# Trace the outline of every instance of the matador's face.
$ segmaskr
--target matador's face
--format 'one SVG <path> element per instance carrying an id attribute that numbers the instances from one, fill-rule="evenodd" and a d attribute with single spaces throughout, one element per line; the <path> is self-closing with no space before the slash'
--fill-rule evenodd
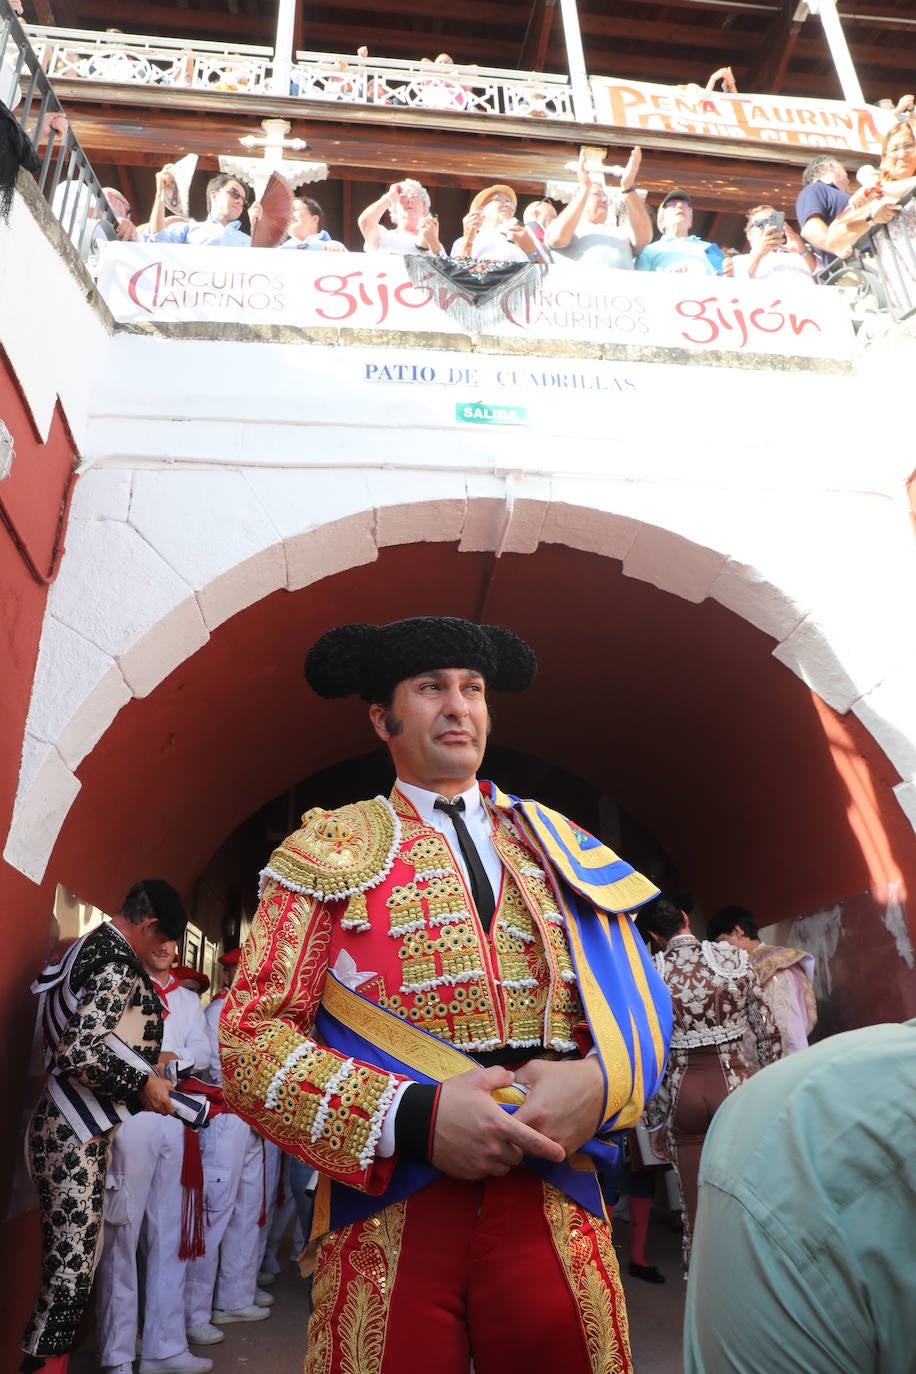
<path id="1" fill-rule="evenodd" d="M 396 687 L 391 708 L 388 712 L 380 706 L 370 707 L 370 714 L 377 732 L 388 745 L 399 777 L 404 781 L 432 791 L 439 791 L 447 783 L 449 796 L 472 786 L 485 751 L 489 722 L 484 679 L 476 670 L 447 667 L 402 680 Z"/>

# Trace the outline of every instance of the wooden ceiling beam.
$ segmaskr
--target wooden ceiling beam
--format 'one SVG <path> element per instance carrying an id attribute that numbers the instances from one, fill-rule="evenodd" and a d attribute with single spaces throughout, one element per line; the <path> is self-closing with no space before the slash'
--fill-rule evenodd
<path id="1" fill-rule="evenodd" d="M 556 0 L 532 0 L 528 23 L 518 62 L 519 69 L 526 71 L 542 71 L 550 39 L 551 31 L 557 8 Z"/>
<path id="2" fill-rule="evenodd" d="M 437 12 L 436 18 L 445 21 L 439 26 L 443 32 L 448 24 L 454 25 L 456 34 L 467 36 L 469 25 L 478 23 L 489 28 L 493 25 L 504 24 L 521 31 L 525 25 L 527 4 L 484 0 L 463 0 L 459 9 L 451 20 L 441 11 Z M 369 13 L 376 18 L 380 15 L 402 15 L 416 21 L 416 26 L 421 27 L 420 14 L 429 15 L 430 11 L 413 0 L 385 0 L 382 6 L 378 0 L 341 0 L 340 5 L 314 4 L 309 0 L 304 0 L 306 27 L 311 14 L 319 24 L 344 12 L 356 11 Z M 431 42 L 435 39 L 436 33 L 430 26 L 426 33 Z M 351 27 L 349 19 L 337 20 L 340 27 Z"/>
<path id="3" fill-rule="evenodd" d="M 764 56 L 762 62 L 754 69 L 750 79 L 750 89 L 777 93 L 781 90 L 786 71 L 802 27 L 802 21 L 796 21 L 794 16 L 797 11 L 795 0 L 783 0 L 780 9 L 771 22 L 764 44 Z"/>
<path id="4" fill-rule="evenodd" d="M 35 23 L 46 26 L 62 26 L 61 21 L 56 15 L 50 0 L 33 0 L 32 7 Z"/>
<path id="5" fill-rule="evenodd" d="M 680 9 L 695 13 L 703 12 L 711 25 L 714 16 L 718 16 L 720 24 L 728 16 L 732 17 L 745 13 L 752 15 L 759 14 L 764 21 L 768 14 L 775 13 L 779 7 L 780 0 L 756 0 L 744 5 L 729 5 L 720 0 L 628 0 L 627 8 L 632 11 L 651 9 L 663 12 L 672 9 Z M 643 21 L 637 17 L 634 22 L 634 34 L 640 29 Z M 584 17 L 580 5 L 580 24 Z M 604 8 L 603 0 L 599 0 L 599 4 Z"/>
<path id="6" fill-rule="evenodd" d="M 470 192 L 492 181 L 507 181 L 524 193 L 539 194 L 547 180 L 571 179 L 565 165 L 575 159 L 578 146 L 576 139 L 535 145 L 519 138 L 473 136 L 465 132 L 438 132 L 419 139 L 415 129 L 390 123 L 377 125 L 371 132 L 349 120 L 308 127 L 310 157 L 328 162 L 334 180 L 388 180 L 393 174 L 412 175 L 430 185 L 460 186 Z M 216 169 L 218 156 L 234 150 L 239 136 L 250 128 L 235 117 L 170 108 L 159 109 L 155 123 L 146 118 L 125 124 L 122 110 L 72 109 L 73 128 L 91 161 L 154 169 L 186 152 L 197 152 L 202 170 Z M 644 158 L 641 180 L 654 204 L 667 191 L 682 183 L 690 189 L 697 208 L 737 214 L 751 203 L 770 200 L 790 211 L 800 184 L 801 167 L 758 160 L 748 155 L 711 155 L 677 149 L 669 142 L 653 147 Z M 140 205 L 141 218 L 149 206 Z M 798 152 L 807 161 L 807 150 Z"/>
<path id="7" fill-rule="evenodd" d="M 234 37 L 240 41 L 272 45 L 275 33 L 275 24 L 270 18 L 247 14 L 232 14 L 228 10 L 210 11 L 183 9 L 173 4 L 131 3 L 123 6 L 117 15 L 124 31 L 153 36 L 182 38 L 187 34 L 205 35 L 209 38 L 230 40 Z M 113 14 L 110 0 L 81 0 L 79 7 L 79 26 L 104 29 Z"/>
<path id="8" fill-rule="evenodd" d="M 365 42 L 369 48 L 371 57 L 415 59 L 434 57 L 437 52 L 448 51 L 457 63 L 480 62 L 480 48 L 468 34 L 454 40 L 441 34 L 435 35 L 414 31 L 389 30 L 383 38 L 366 33 L 353 35 L 352 30 L 342 31 L 338 25 L 310 23 L 307 18 L 303 29 L 305 51 L 352 54 L 360 43 Z M 513 69 L 518 55 L 518 39 L 497 39 L 491 36 L 486 43 L 486 65 Z"/>
<path id="9" fill-rule="evenodd" d="M 916 62 L 916 41 L 906 44 L 900 42 L 889 45 L 868 44 L 854 41 L 849 45 L 851 58 L 861 77 L 862 70 L 872 67 L 879 68 L 889 68 L 912 71 Z M 825 41 L 802 36 L 798 40 L 794 56 L 799 61 L 831 60 Z"/>
<path id="10" fill-rule="evenodd" d="M 580 16 L 580 26 L 585 40 L 591 37 L 622 39 L 630 43 L 670 50 L 675 47 L 729 52 L 750 50 L 759 46 L 761 39 L 760 32 L 718 26 L 704 27 L 698 25 L 640 20 L 635 26 L 632 17 L 621 18 L 602 16 Z"/>

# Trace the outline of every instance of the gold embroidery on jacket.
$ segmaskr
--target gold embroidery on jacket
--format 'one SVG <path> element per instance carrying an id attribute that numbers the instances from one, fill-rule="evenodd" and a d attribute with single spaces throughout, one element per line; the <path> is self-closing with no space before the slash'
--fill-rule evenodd
<path id="1" fill-rule="evenodd" d="M 609 1229 L 604 1222 L 592 1218 L 567 1197 L 549 1184 L 544 1184 L 544 1211 L 555 1250 L 563 1266 L 567 1280 L 578 1310 L 593 1374 L 630 1374 L 632 1369 L 625 1302 L 617 1260 Z"/>
<path id="2" fill-rule="evenodd" d="M 331 900 L 360 892 L 377 885 L 391 869 L 400 836 L 400 824 L 389 802 L 377 798 L 328 812 L 316 807 L 304 814 L 302 828 L 286 839 L 273 853 L 265 870 L 266 875 L 301 893 Z"/>

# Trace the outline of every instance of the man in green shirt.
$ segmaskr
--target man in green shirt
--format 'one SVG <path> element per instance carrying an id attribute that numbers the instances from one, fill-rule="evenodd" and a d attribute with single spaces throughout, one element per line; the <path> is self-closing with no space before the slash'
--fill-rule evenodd
<path id="1" fill-rule="evenodd" d="M 685 1317 L 685 1374 L 771 1374 L 774 1370 L 824 1374 L 914 1374 L 913 1279 L 916 1268 L 916 1019 L 902 1024 L 878 1025 L 834 1036 L 755 1075 L 723 1104 L 709 1130 L 700 1168 L 700 1194 Z"/>

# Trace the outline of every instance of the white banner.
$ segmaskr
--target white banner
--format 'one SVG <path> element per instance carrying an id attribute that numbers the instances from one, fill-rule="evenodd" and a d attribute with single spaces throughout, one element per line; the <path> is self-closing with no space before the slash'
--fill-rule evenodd
<path id="1" fill-rule="evenodd" d="M 893 115 L 872 107 L 794 97 L 722 93 L 693 86 L 676 87 L 591 78 L 598 122 L 632 130 L 662 130 L 676 134 L 698 135 L 811 148 L 814 156 L 819 149 L 845 150 L 874 158 L 880 155 L 883 134 L 893 122 Z"/>
<path id="2" fill-rule="evenodd" d="M 104 249 L 99 286 L 114 317 L 122 323 L 200 322 L 457 335 L 465 331 L 440 306 L 449 292 L 435 281 L 412 283 L 399 256 L 112 243 Z M 736 283 L 729 279 L 694 275 L 595 270 L 584 265 L 565 264 L 549 269 L 535 298 L 521 302 L 518 293 L 508 296 L 501 321 L 484 332 L 495 337 L 686 348 L 694 351 L 837 358 L 850 355 L 853 337 L 848 308 L 838 291 L 791 279 Z"/>

